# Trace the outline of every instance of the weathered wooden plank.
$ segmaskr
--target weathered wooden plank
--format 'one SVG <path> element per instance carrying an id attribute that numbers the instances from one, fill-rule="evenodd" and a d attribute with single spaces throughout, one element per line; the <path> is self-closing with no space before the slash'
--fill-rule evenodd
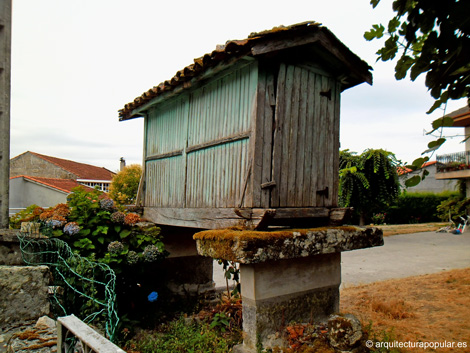
<path id="1" fill-rule="evenodd" d="M 291 171 L 289 169 L 289 159 L 291 158 L 289 146 L 290 142 L 291 124 L 292 126 L 291 116 L 293 108 L 292 103 L 292 99 L 294 92 L 294 73 L 295 67 L 291 65 L 288 65 L 286 71 L 286 78 L 284 96 L 285 106 L 285 110 L 284 114 L 281 118 L 283 122 L 282 133 L 281 161 L 280 180 L 278 184 L 280 188 L 280 200 L 279 207 L 289 207 L 288 198 L 289 185 L 288 182 L 288 176 Z"/>
<path id="2" fill-rule="evenodd" d="M 250 222 L 236 213 L 237 208 L 162 208 L 146 207 L 144 210 L 144 217 L 158 224 L 172 225 L 175 226 L 206 229 L 214 229 L 231 227 L 238 225 L 245 226 Z"/>
<path id="3" fill-rule="evenodd" d="M 273 127 L 275 116 L 274 116 L 276 101 L 276 97 L 274 83 L 274 73 L 272 69 L 267 73 L 266 84 L 264 112 L 263 121 L 264 119 L 263 146 L 262 177 L 261 182 L 264 183 L 273 181 L 272 171 L 273 155 Z M 261 202 L 261 206 L 266 208 L 270 207 L 271 190 L 262 190 Z"/>
<path id="4" fill-rule="evenodd" d="M 312 161 L 313 147 L 315 142 L 314 139 L 314 127 L 315 115 L 314 117 L 315 101 L 316 95 L 314 94 L 315 90 L 315 73 L 309 71 L 307 80 L 306 93 L 306 105 L 305 128 L 304 166 L 303 180 L 302 203 L 303 206 L 312 206 L 310 196 L 312 188 Z"/>
<path id="5" fill-rule="evenodd" d="M 313 43 L 318 41 L 316 32 L 315 34 L 309 35 L 308 37 L 302 36 L 295 37 L 288 40 L 284 38 L 276 39 L 272 39 L 268 42 L 258 44 L 252 47 L 251 51 L 254 57 L 256 56 L 272 52 L 286 49 L 307 44 Z"/>
<path id="6" fill-rule="evenodd" d="M 262 205 L 261 201 L 262 195 L 262 191 L 260 186 L 262 182 L 263 170 L 264 144 L 264 138 L 265 110 L 266 88 L 266 77 L 267 75 L 265 70 L 260 70 L 258 77 L 258 81 L 256 105 L 256 117 L 252 123 L 254 127 L 254 133 L 252 137 L 250 145 L 252 146 L 253 158 L 253 179 L 252 187 L 253 207 L 261 207 Z"/>
<path id="7" fill-rule="evenodd" d="M 177 150 L 169 152 L 156 155 L 152 155 L 145 158 L 145 161 L 150 161 L 162 159 L 169 158 L 177 156 L 181 156 L 183 154 L 183 150 L 181 149 L 179 150 Z"/>
<path id="8" fill-rule="evenodd" d="M 315 97 L 314 116 L 313 143 L 312 164 L 311 177 L 310 206 L 322 206 L 317 200 L 316 190 L 318 189 L 319 171 L 319 161 L 322 155 L 321 146 L 322 125 L 321 106 L 321 98 L 319 94 L 321 89 L 321 85 L 322 79 L 320 75 L 315 75 L 315 86 L 314 93 Z"/>
<path id="9" fill-rule="evenodd" d="M 292 79 L 292 85 L 290 101 L 290 113 L 287 117 L 290 121 L 290 127 L 288 135 L 287 145 L 284 147 L 287 149 L 288 157 L 283 167 L 287 168 L 286 173 L 286 177 L 287 181 L 286 186 L 286 203 L 282 206 L 289 207 L 298 206 L 296 198 L 295 200 L 297 186 L 295 182 L 296 180 L 296 174 L 299 172 L 297 162 L 298 129 L 299 117 L 299 103 L 300 97 L 301 75 L 301 68 L 293 66 Z"/>
<path id="10" fill-rule="evenodd" d="M 326 92 L 330 89 L 328 79 L 327 77 L 321 76 L 321 87 L 317 94 L 319 94 L 321 127 L 320 126 L 320 131 L 317 131 L 317 136 L 319 139 L 318 163 L 317 178 L 317 190 L 316 194 L 317 206 L 325 206 L 325 197 L 323 193 L 318 193 L 318 191 L 324 190 L 328 186 L 326 177 L 325 172 L 325 167 L 328 165 L 325 160 L 327 158 L 328 144 L 328 128 L 329 123 L 328 116 L 328 103 L 329 101 L 327 97 L 321 95 L 321 92 Z"/>
<path id="11" fill-rule="evenodd" d="M 328 218 L 330 214 L 330 210 L 324 207 L 302 208 L 280 208 L 274 209 L 252 208 L 172 208 L 144 207 L 144 217 L 155 223 L 169 225 L 193 228 L 210 229 L 229 228 L 227 227 L 240 226 L 249 229 L 253 229 L 257 227 L 260 222 L 267 217 L 274 219 L 279 219 L 286 220 L 287 225 L 289 219 L 308 218 Z M 340 218 L 340 212 L 335 214 L 335 219 Z M 265 226 L 270 225 L 266 222 Z"/>
<path id="12" fill-rule="evenodd" d="M 89 351 L 88 348 L 91 348 L 94 352 L 107 353 L 124 353 L 126 352 L 94 330 L 82 321 L 72 314 L 72 315 L 61 317 L 58 318 L 58 343 L 59 351 L 63 351 L 65 340 L 65 328 L 69 331 L 81 341 L 86 346 L 84 351 Z"/>
<path id="13" fill-rule="evenodd" d="M 340 140 L 339 138 L 340 134 L 340 112 L 341 90 L 341 84 L 336 81 L 335 90 L 335 119 L 334 135 L 335 143 L 333 151 L 333 168 L 332 168 L 335 172 L 333 184 L 333 191 L 331 196 L 332 200 L 332 207 L 338 207 L 339 183 L 339 162 Z"/>
<path id="14" fill-rule="evenodd" d="M 296 157 L 297 159 L 297 168 L 295 182 L 296 187 L 295 198 L 296 202 L 294 206 L 300 207 L 303 206 L 309 206 L 308 204 L 304 204 L 303 199 L 303 195 L 305 191 L 304 176 L 304 171 L 306 168 L 307 161 L 306 154 L 306 131 L 307 109 L 308 91 L 307 87 L 309 74 L 309 70 L 301 69 L 301 80 L 299 90 L 299 117 L 297 139 L 298 140 Z"/>
<path id="15" fill-rule="evenodd" d="M 286 64 L 281 64 L 279 70 L 276 93 L 276 103 L 274 129 L 273 146 L 272 169 L 272 181 L 275 181 L 277 186 L 271 190 L 271 207 L 279 207 L 280 203 L 281 170 L 282 164 L 282 137 L 286 104 L 285 100 L 286 68 Z"/>
<path id="16" fill-rule="evenodd" d="M 324 207 L 304 207 L 300 208 L 276 208 L 275 211 L 274 219 L 285 219 L 306 218 L 324 218 L 329 216 L 330 210 Z M 258 211 L 260 210 L 254 209 L 252 211 Z"/>

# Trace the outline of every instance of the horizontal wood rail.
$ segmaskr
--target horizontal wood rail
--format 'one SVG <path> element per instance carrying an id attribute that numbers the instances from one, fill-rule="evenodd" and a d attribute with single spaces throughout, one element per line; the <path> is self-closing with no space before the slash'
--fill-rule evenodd
<path id="1" fill-rule="evenodd" d="M 74 315 L 73 314 L 68 316 L 58 318 L 57 323 L 57 344 L 58 352 L 68 352 L 67 344 L 65 339 L 68 333 L 72 334 L 80 341 L 84 353 L 98 352 L 101 353 L 124 353 L 126 352 L 101 335 Z"/>

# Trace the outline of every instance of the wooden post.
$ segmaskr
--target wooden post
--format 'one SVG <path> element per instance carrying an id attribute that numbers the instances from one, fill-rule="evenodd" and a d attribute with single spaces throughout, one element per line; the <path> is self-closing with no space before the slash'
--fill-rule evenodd
<path id="1" fill-rule="evenodd" d="M 9 224 L 9 180 L 10 138 L 10 88 L 11 66 L 11 0 L 0 0 L 0 228 L 8 228 Z"/>

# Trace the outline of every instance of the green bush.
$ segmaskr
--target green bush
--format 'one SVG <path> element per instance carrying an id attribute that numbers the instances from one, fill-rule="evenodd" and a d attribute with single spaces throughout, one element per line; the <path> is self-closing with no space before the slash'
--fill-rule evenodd
<path id="1" fill-rule="evenodd" d="M 458 192 L 447 192 L 438 194 L 432 193 L 415 193 L 403 192 L 398 198 L 395 204 L 386 211 L 386 217 L 385 222 L 388 224 L 402 224 L 417 223 L 438 222 L 441 220 L 438 214 L 437 208 L 442 202 L 458 195 Z"/>

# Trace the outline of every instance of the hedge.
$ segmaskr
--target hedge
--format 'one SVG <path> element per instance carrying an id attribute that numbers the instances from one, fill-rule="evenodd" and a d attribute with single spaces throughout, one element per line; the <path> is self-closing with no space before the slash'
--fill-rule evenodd
<path id="1" fill-rule="evenodd" d="M 437 207 L 441 202 L 446 200 L 450 197 L 458 195 L 458 192 L 446 192 L 437 194 L 433 193 L 413 193 L 403 192 L 398 198 L 396 204 L 390 207 L 385 211 L 386 215 L 385 222 L 388 224 L 399 224 L 420 223 L 437 222 L 441 221 L 437 215 Z"/>

